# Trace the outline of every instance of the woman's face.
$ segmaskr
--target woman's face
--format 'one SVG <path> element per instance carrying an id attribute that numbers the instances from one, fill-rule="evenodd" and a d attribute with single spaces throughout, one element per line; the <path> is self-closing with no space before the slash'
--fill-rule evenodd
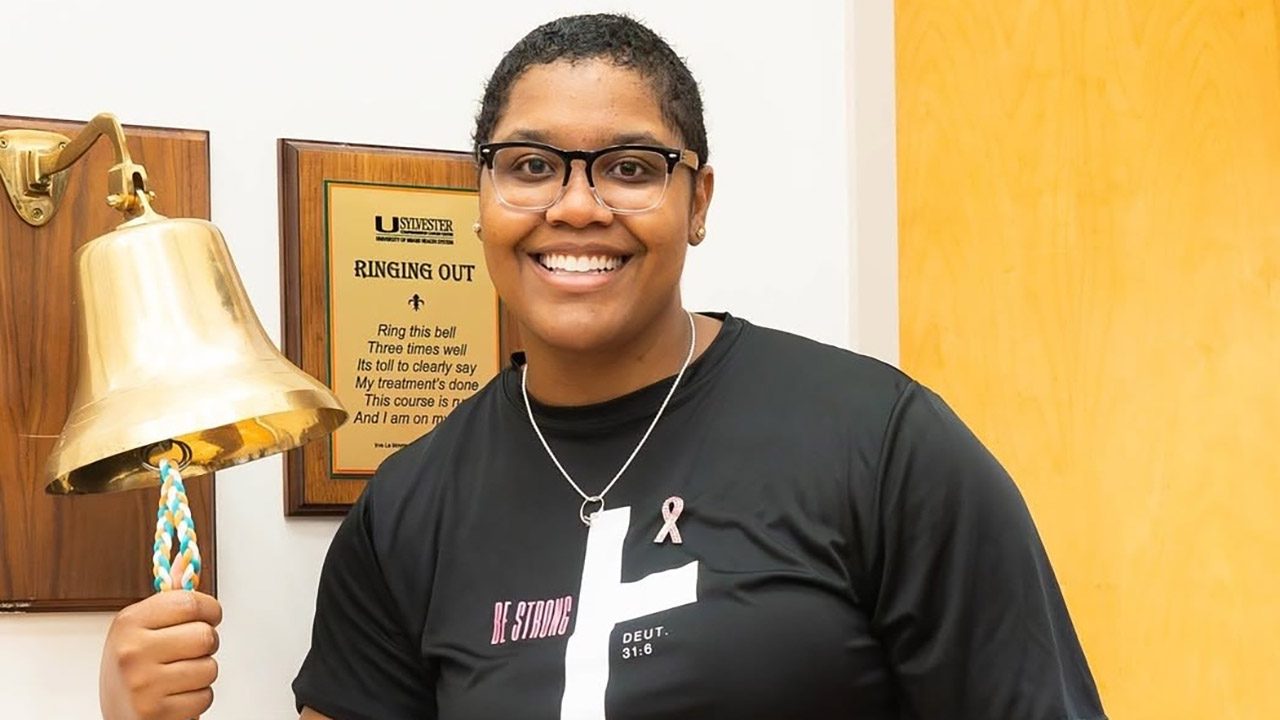
<path id="1" fill-rule="evenodd" d="M 679 282 L 688 245 L 696 243 L 695 231 L 702 226 L 713 186 L 709 167 L 696 175 L 687 165 L 676 165 L 660 206 L 638 214 L 616 214 L 597 202 L 587 181 L 583 162 L 574 160 L 569 184 L 559 201 L 544 211 L 513 210 L 499 202 L 488 171 L 481 172 L 480 221 L 488 270 L 501 297 L 523 326 L 526 342 L 535 339 L 551 347 L 580 351 L 604 351 L 621 348 L 656 326 L 663 314 L 680 308 Z M 529 67 L 515 83 L 489 142 L 535 141 L 567 150 L 593 150 L 629 142 L 683 149 L 682 137 L 664 121 L 650 85 L 640 74 L 601 60 L 574 63 L 560 62 Z M 575 258 L 605 258 L 608 271 L 574 272 Z"/>

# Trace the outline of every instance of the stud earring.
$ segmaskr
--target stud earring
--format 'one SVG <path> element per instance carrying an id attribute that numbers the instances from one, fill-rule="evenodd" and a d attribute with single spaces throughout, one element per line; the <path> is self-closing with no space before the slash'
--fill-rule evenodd
<path id="1" fill-rule="evenodd" d="M 695 237 L 700 241 L 706 238 L 706 227 L 699 227 L 695 232 Z"/>
<path id="2" fill-rule="evenodd" d="M 478 236 L 481 234 L 482 228 L 481 224 L 477 221 L 478 222 L 473 223 L 472 228 L 473 232 Z"/>

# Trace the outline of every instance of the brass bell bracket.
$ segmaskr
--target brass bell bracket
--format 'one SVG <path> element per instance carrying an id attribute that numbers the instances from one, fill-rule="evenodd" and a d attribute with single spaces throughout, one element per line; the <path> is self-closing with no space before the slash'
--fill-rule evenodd
<path id="1" fill-rule="evenodd" d="M 149 201 L 155 196 L 148 191 L 146 169 L 132 161 L 121 124 L 113 114 L 104 113 L 96 116 L 72 140 L 58 133 L 26 129 L 0 131 L 0 174 L 12 204 L 22 219 L 36 228 L 47 224 L 57 211 L 67 183 L 66 170 L 84 155 L 101 136 L 112 142 L 116 163 L 108 172 L 108 205 L 124 214 L 127 222 L 150 212 Z"/>

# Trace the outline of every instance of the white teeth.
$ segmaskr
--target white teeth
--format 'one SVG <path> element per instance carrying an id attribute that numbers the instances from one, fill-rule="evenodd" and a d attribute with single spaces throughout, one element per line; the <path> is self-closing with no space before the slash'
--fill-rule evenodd
<path id="1" fill-rule="evenodd" d="M 621 267 L 625 261 L 622 257 L 612 256 L 577 256 L 562 254 L 550 253 L 541 255 L 536 257 L 540 264 L 552 271 L 583 273 L 597 273 L 613 271 Z"/>

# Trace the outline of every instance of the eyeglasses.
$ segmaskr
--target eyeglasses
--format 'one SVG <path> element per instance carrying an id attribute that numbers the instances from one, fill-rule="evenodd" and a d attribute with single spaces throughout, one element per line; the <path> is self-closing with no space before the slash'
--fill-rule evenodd
<path id="1" fill-rule="evenodd" d="M 594 151 L 567 151 L 545 144 L 529 142 L 502 142 L 479 145 L 478 158 L 489 170 L 496 195 L 502 204 L 513 209 L 532 211 L 544 210 L 556 204 L 566 192 L 574 160 L 584 161 L 587 181 L 598 203 L 615 213 L 639 213 L 651 210 L 662 203 L 671 175 L 679 164 L 686 165 L 696 172 L 700 165 L 699 157 L 693 150 L 630 144 L 609 147 Z"/>

